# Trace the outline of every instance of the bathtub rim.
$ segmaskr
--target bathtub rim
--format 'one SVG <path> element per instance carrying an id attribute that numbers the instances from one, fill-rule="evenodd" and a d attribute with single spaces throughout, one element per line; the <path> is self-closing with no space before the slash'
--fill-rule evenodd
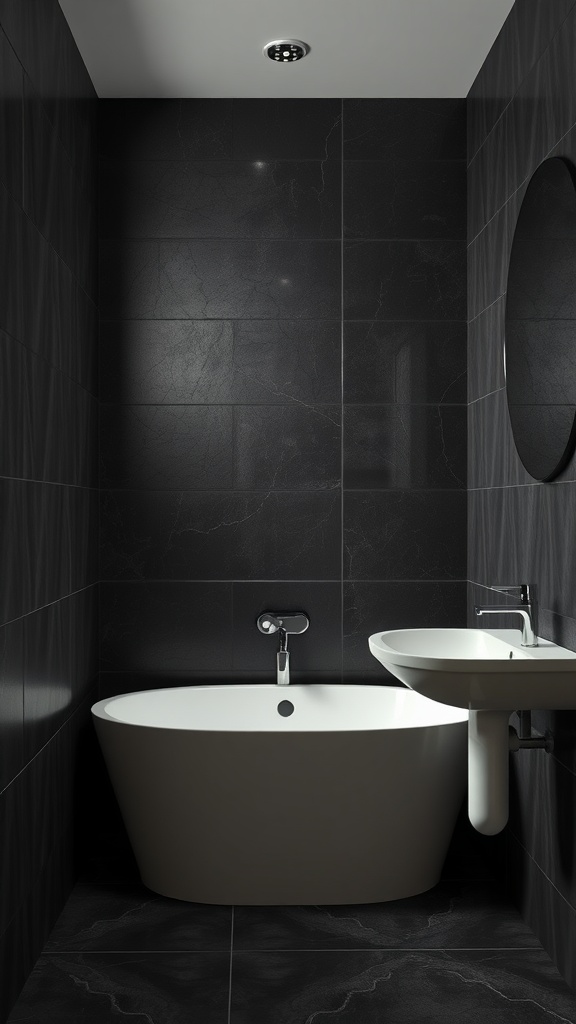
<path id="1" fill-rule="evenodd" d="M 161 731 L 200 734 L 227 734 L 251 736 L 268 734 L 278 736 L 333 735 L 337 736 L 357 734 L 369 735 L 378 733 L 397 732 L 410 733 L 432 728 L 446 728 L 468 726 L 469 710 L 430 700 L 407 687 L 400 684 L 338 683 L 294 683 L 287 687 L 279 687 L 274 683 L 242 683 L 216 683 L 168 687 L 155 687 L 113 695 L 95 702 L 91 707 L 91 714 L 101 721 L 120 726 Z M 204 726 L 195 728 L 189 726 L 160 724 L 153 722 L 138 722 L 120 719 L 109 714 L 105 708 L 112 702 L 124 698 L 137 697 L 150 694 L 188 690 L 200 691 L 227 690 L 236 692 L 240 689 L 265 690 L 278 693 L 279 698 L 286 699 L 290 692 L 306 689 L 312 686 L 370 690 L 376 688 L 410 694 L 409 700 L 419 704 L 423 702 L 434 707 L 436 715 L 443 707 L 450 715 L 449 720 L 387 725 L 381 725 L 371 728 L 364 728 L 352 725 L 322 729 L 314 728 L 300 729 L 292 727 L 285 729 L 280 721 L 277 728 L 254 728 L 226 727 L 222 724 L 209 727 Z"/>

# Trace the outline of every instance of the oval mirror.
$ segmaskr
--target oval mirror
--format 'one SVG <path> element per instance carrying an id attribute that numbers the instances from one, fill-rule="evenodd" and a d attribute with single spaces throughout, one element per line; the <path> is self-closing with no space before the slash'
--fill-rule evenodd
<path id="1" fill-rule="evenodd" d="M 506 298 L 505 341 L 505 366 L 508 407 L 516 447 L 522 463 L 532 476 L 541 481 L 550 481 L 564 468 L 571 456 L 576 438 L 576 167 L 562 157 L 544 160 L 531 178 L 521 208 L 514 235 L 509 267 Z"/>

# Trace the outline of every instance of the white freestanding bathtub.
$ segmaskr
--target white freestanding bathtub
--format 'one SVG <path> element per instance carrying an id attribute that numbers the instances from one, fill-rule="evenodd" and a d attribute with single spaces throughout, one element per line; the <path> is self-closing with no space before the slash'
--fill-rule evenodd
<path id="1" fill-rule="evenodd" d="M 387 901 L 419 893 L 437 884 L 466 786 L 467 712 L 433 702 L 410 690 L 394 686 L 295 684 L 289 686 L 232 684 L 173 688 L 122 695 L 98 702 L 92 709 L 98 736 L 144 884 L 156 892 L 179 899 L 216 904 L 342 904 Z"/>

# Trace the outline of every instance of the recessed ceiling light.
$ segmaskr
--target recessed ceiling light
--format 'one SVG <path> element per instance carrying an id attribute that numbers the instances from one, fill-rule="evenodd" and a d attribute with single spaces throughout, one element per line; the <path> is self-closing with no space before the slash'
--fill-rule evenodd
<path id="1" fill-rule="evenodd" d="M 299 40 L 291 39 L 275 40 L 266 44 L 262 52 L 274 61 L 287 63 L 302 59 L 310 51 L 310 47 L 305 43 Z"/>

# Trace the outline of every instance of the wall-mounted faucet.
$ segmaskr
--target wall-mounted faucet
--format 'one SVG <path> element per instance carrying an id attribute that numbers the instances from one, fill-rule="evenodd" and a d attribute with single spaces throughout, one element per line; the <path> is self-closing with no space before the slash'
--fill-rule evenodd
<path id="1" fill-rule="evenodd" d="M 475 612 L 478 617 L 487 614 L 511 614 L 520 615 L 523 620 L 521 645 L 527 647 L 533 647 L 538 646 L 537 637 L 537 607 L 536 584 L 522 584 L 515 586 L 494 586 L 490 588 L 501 593 L 519 597 L 518 605 L 507 605 L 475 606 Z"/>
<path id="2" fill-rule="evenodd" d="M 279 649 L 277 655 L 277 684 L 284 686 L 290 683 L 288 640 L 288 634 L 299 634 L 305 632 L 309 626 L 308 616 L 304 612 L 290 613 L 277 613 L 265 612 L 257 618 L 257 627 L 263 634 L 272 634 L 279 632 Z"/>

